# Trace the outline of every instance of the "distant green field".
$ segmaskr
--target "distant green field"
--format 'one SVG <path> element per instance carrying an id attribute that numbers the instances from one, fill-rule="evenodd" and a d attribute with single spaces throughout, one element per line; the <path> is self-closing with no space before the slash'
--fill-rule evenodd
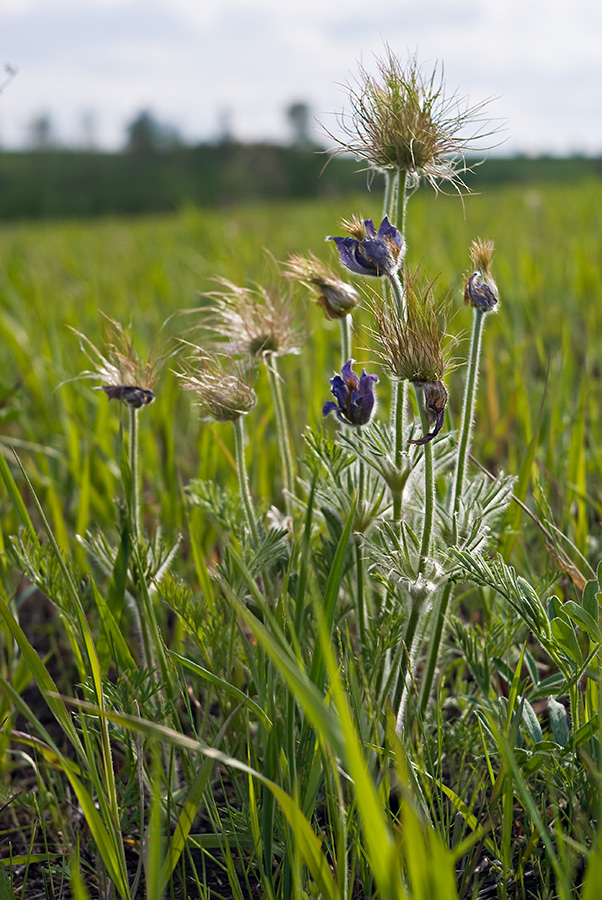
<path id="1" fill-rule="evenodd" d="M 379 199 L 371 209 L 364 195 L 336 206 L 326 201 L 247 207 L 220 212 L 191 209 L 176 216 L 4 226 L 0 235 L 0 276 L 1 382 L 7 395 L 3 407 L 3 446 L 15 442 L 43 493 L 50 470 L 59 478 L 51 482 L 71 500 L 66 509 L 69 527 L 84 526 L 72 493 L 91 433 L 104 454 L 111 455 L 118 416 L 85 380 L 57 387 L 87 366 L 69 325 L 98 342 L 104 325 L 100 311 L 132 325 L 141 352 L 175 334 L 194 338 L 190 330 L 201 318 L 176 313 L 196 306 L 217 277 L 240 283 L 273 283 L 277 261 L 310 249 L 336 266 L 334 247 L 323 243 L 325 236 L 339 232 L 338 220 L 354 212 L 380 219 Z M 602 183 L 596 180 L 571 186 L 501 187 L 462 200 L 421 190 L 409 203 L 408 261 L 453 290 L 457 309 L 451 330 L 466 335 L 471 316 L 461 303 L 460 274 L 468 268 L 467 247 L 477 235 L 496 242 L 495 269 L 503 304 L 486 329 L 474 450 L 490 468 L 516 472 L 542 409 L 534 475 L 559 518 L 558 526 L 569 530 L 583 551 L 589 552 L 588 536 L 602 509 L 600 388 L 602 339 L 602 232 L 599 215 Z M 195 473 L 199 448 L 215 447 L 210 427 L 197 423 L 188 398 L 180 396 L 168 370 L 157 387 L 157 400 L 143 430 L 149 488 L 157 502 L 168 501 L 174 527 L 179 523 L 169 488 Z M 300 356 L 284 358 L 282 367 L 297 440 L 307 424 L 317 423 L 336 359 L 338 332 L 304 296 L 298 296 L 299 319 L 308 336 Z M 268 440 L 251 466 L 251 479 L 265 486 L 270 468 L 271 415 L 261 403 L 248 423 Z M 104 488 L 90 498 L 90 516 L 110 516 L 114 479 L 103 466 Z M 451 375 L 450 420 L 459 415 L 462 391 L 453 389 L 461 373 Z M 362 363 L 371 357 L 360 335 L 354 354 Z M 209 472 L 211 452 L 200 455 Z M 457 347 L 456 356 L 465 356 L 466 344 Z M 223 468 L 223 455 L 212 460 Z"/>

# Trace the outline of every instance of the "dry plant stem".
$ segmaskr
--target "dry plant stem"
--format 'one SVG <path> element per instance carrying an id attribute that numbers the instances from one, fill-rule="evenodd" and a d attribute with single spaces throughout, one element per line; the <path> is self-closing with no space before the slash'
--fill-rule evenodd
<path id="1" fill-rule="evenodd" d="M 277 360 L 274 354 L 266 354 L 264 360 L 268 378 L 274 409 L 278 443 L 282 466 L 282 472 L 284 491 L 284 503 L 287 516 L 292 516 L 292 500 L 294 491 L 293 455 L 281 388 L 281 379 L 277 367 Z"/>
<path id="2" fill-rule="evenodd" d="M 255 546 L 259 544 L 259 537 L 256 519 L 251 497 L 250 492 L 245 461 L 244 446 L 244 427 L 242 415 L 233 421 L 235 437 L 235 451 L 240 494 L 243 507 L 249 531 Z"/>
<path id="3" fill-rule="evenodd" d="M 473 311 L 473 327 L 460 434 L 452 500 L 452 514 L 454 534 L 454 541 L 457 542 L 457 522 L 465 475 L 467 461 L 470 449 L 470 442 L 474 412 L 484 315 L 483 311 L 475 307 Z M 422 714 L 427 709 L 437 664 L 444 626 L 452 593 L 452 585 L 449 581 L 444 588 L 434 613 L 433 630 L 422 688 L 420 704 Z"/>
<path id="4" fill-rule="evenodd" d="M 129 460 L 132 480 L 132 507 L 131 514 L 133 534 L 134 539 L 138 540 L 140 533 L 140 495 L 139 472 L 138 460 L 139 456 L 138 425 L 138 409 L 130 406 Z"/>

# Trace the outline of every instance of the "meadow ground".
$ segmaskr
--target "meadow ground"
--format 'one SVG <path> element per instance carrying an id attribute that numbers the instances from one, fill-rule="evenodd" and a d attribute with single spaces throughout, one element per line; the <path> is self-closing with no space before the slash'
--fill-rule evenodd
<path id="1" fill-rule="evenodd" d="M 179 388 L 177 355 L 168 359 L 155 386 L 156 401 L 137 416 L 138 455 L 131 455 L 131 411 L 94 389 L 100 381 L 76 377 L 91 366 L 74 329 L 102 348 L 107 315 L 130 327 L 140 356 L 178 349 L 177 337 L 199 343 L 214 279 L 294 289 L 277 277 L 278 263 L 309 250 L 338 267 L 334 246 L 323 243 L 352 212 L 380 219 L 380 199 L 352 198 L 336 209 L 326 201 L 206 211 L 189 208 L 177 216 L 4 226 L 0 230 L 1 607 L 0 634 L 0 897 L 382 897 L 592 897 L 602 859 L 596 836 L 599 820 L 599 564 L 602 509 L 602 270 L 601 181 L 505 188 L 463 199 L 420 191 L 408 204 L 408 264 L 454 298 L 449 330 L 457 335 L 444 436 L 436 448 L 438 571 L 414 636 L 408 571 L 423 513 L 413 508 L 394 542 L 386 528 L 390 516 L 374 445 L 335 441 L 336 423 L 321 419 L 333 371 L 341 369 L 339 330 L 299 288 L 293 293 L 300 352 L 279 358 L 277 375 L 297 478 L 292 530 L 282 530 L 284 468 L 269 373 L 254 377 L 257 405 L 246 417 L 246 464 L 256 525 L 239 508 L 241 457 L 229 424 L 201 421 L 190 395 Z M 484 330 L 471 453 L 493 476 L 516 475 L 513 491 L 534 516 L 512 501 L 492 527 L 486 548 L 452 541 L 446 510 L 470 344 L 471 310 L 462 305 L 462 273 L 469 271 L 468 245 L 477 237 L 495 240 L 494 270 L 501 301 Z M 353 357 L 379 376 L 377 422 L 386 423 L 391 403 L 388 380 L 372 349 L 370 310 L 364 307 L 354 316 Z M 436 690 L 421 703 L 420 692 L 443 577 L 455 588 L 437 662 Z M 135 523 L 135 462 L 141 479 L 141 524 Z M 402 733 L 393 723 L 404 694 L 409 711 Z M 384 560 L 400 559 L 393 579 Z"/>

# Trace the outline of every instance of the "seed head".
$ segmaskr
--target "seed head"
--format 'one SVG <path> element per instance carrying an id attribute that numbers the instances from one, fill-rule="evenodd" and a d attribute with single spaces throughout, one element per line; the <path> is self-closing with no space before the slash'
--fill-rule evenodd
<path id="1" fill-rule="evenodd" d="M 76 330 L 72 329 L 79 338 L 81 348 L 93 365 L 93 369 L 83 371 L 78 377 L 96 379 L 102 382 L 96 389 L 104 391 L 110 400 L 117 399 L 133 408 L 138 409 L 151 403 L 155 395 L 152 389 L 158 377 L 160 369 L 165 361 L 165 356 L 156 357 L 152 355 L 145 364 L 136 352 L 132 334 L 120 323 L 109 317 L 105 317 L 107 321 L 107 333 L 102 351 L 95 346 L 87 336 Z"/>
<path id="2" fill-rule="evenodd" d="M 314 255 L 310 253 L 308 257 L 294 255 L 290 257 L 284 275 L 296 279 L 301 283 L 314 289 L 317 294 L 315 300 L 316 304 L 322 308 L 327 318 L 332 319 L 340 319 L 351 313 L 360 302 L 360 296 L 356 289 L 351 285 L 339 278 Z"/>
<path id="3" fill-rule="evenodd" d="M 218 357 L 204 354 L 201 348 L 195 348 L 193 355 L 184 361 L 182 370 L 174 373 L 180 379 L 183 389 L 194 393 L 201 419 L 212 419 L 218 422 L 232 422 L 249 412 L 256 406 L 257 398 L 255 392 L 248 382 L 244 380 L 244 374 L 240 368 L 236 368 L 234 373 L 226 369 Z"/>
<path id="4" fill-rule="evenodd" d="M 466 187 L 460 176 L 467 171 L 464 154 L 477 149 L 483 138 L 493 133 L 483 115 L 487 101 L 470 107 L 467 98 L 446 94 L 442 69 L 436 64 L 431 72 L 425 71 L 413 56 L 405 66 L 387 46 L 384 58 L 376 60 L 377 76 L 372 76 L 361 66 L 353 84 L 345 85 L 352 111 L 341 115 L 340 123 L 345 137 L 340 138 L 327 132 L 338 145 L 332 155 L 350 152 L 367 163 L 370 170 L 408 174 L 415 187 L 423 177 L 437 190 L 440 182 L 450 182 L 460 189 Z"/>
<path id="5" fill-rule="evenodd" d="M 436 282 L 420 282 L 417 271 L 414 275 L 407 274 L 404 282 L 406 305 L 405 315 L 397 309 L 396 304 L 385 304 L 379 299 L 374 302 L 373 309 L 376 325 L 373 335 L 376 341 L 378 357 L 394 378 L 415 383 L 435 383 L 442 379 L 446 369 L 447 355 L 442 346 L 450 303 L 449 294 L 435 294 Z"/>
<path id="6" fill-rule="evenodd" d="M 268 290 L 260 286 L 253 288 L 241 287 L 222 279 L 224 291 L 211 292 L 207 296 L 212 301 L 207 328 L 217 336 L 221 353 L 255 359 L 271 354 L 278 356 L 298 353 L 301 336 L 295 325 L 291 298 L 275 290 Z"/>

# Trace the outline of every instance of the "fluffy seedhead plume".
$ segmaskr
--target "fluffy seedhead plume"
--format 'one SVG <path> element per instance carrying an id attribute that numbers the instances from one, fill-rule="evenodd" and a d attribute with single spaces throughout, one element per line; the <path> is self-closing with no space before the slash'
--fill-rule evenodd
<path id="1" fill-rule="evenodd" d="M 104 391 L 110 399 L 119 399 L 130 407 L 139 408 L 149 404 L 154 398 L 153 389 L 166 356 L 151 355 L 146 363 L 142 361 L 135 348 L 133 336 L 130 330 L 126 330 L 122 324 L 105 315 L 107 323 L 106 336 L 102 351 L 85 335 L 75 329 L 72 329 L 79 339 L 81 347 L 94 368 L 85 370 L 77 378 L 96 379 L 102 383 L 95 389 Z"/>
<path id="2" fill-rule="evenodd" d="M 437 190 L 441 182 L 450 182 L 458 189 L 466 188 L 461 177 L 467 170 L 465 153 L 483 149 L 483 140 L 496 132 L 490 125 L 491 120 L 482 116 L 488 101 L 471 106 L 466 98 L 446 93 L 442 68 L 436 64 L 431 72 L 419 65 L 415 55 L 404 65 L 387 46 L 384 58 L 377 60 L 377 76 L 370 75 L 361 65 L 355 81 L 345 86 L 352 110 L 341 115 L 340 122 L 344 136 L 340 138 L 327 132 L 338 145 L 331 155 L 351 153 L 367 163 L 369 169 L 385 172 L 404 173 L 409 176 L 411 186 L 416 186 L 422 177 Z"/>
<path id="3" fill-rule="evenodd" d="M 249 377 L 240 366 L 226 367 L 217 355 L 208 355 L 200 347 L 195 347 L 192 354 L 182 362 L 182 370 L 173 372 L 179 378 L 183 389 L 194 393 L 196 405 L 199 409 L 201 419 L 212 419 L 218 422 L 232 422 L 251 411 L 256 405 L 257 397 L 249 382 Z"/>
<path id="4" fill-rule="evenodd" d="M 268 355 L 281 356 L 298 353 L 301 336 L 295 324 L 291 298 L 276 290 L 268 290 L 260 286 L 250 288 L 238 286 L 226 280 L 221 280 L 224 290 L 206 294 L 212 305 L 206 312 L 208 320 L 202 325 L 215 336 L 220 352 L 253 359 L 262 358 Z"/>
<path id="5" fill-rule="evenodd" d="M 360 295 L 354 287 L 340 278 L 311 252 L 307 257 L 296 254 L 290 257 L 283 273 L 286 277 L 293 278 L 314 291 L 316 295 L 315 300 L 316 304 L 321 307 L 328 319 L 340 319 L 351 313 L 360 302 Z"/>
<path id="6" fill-rule="evenodd" d="M 373 333 L 376 341 L 378 355 L 383 365 L 395 379 L 416 383 L 438 382 L 443 378 L 447 365 L 448 355 L 444 347 L 447 319 L 450 308 L 449 294 L 436 294 L 436 282 L 421 282 L 417 272 L 413 275 L 407 274 L 405 280 L 405 311 L 399 311 L 395 305 L 376 299 L 373 305 L 376 327 Z"/>

